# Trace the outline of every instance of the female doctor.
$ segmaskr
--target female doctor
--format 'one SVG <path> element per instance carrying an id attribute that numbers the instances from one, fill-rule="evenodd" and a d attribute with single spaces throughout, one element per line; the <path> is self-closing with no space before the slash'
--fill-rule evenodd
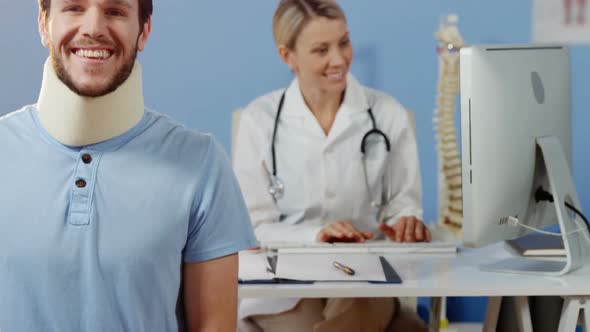
<path id="1" fill-rule="evenodd" d="M 421 185 L 416 142 L 406 111 L 393 97 L 362 86 L 349 72 L 353 51 L 345 16 L 338 4 L 332 0 L 281 0 L 273 18 L 273 32 L 279 55 L 296 76 L 290 86 L 257 98 L 242 111 L 234 151 L 234 167 L 246 201 L 258 240 L 262 242 L 286 241 L 309 242 L 363 242 L 383 235 L 394 241 L 430 241 L 430 234 L 421 220 Z M 264 331 L 382 331 L 392 329 L 399 314 L 394 299 L 313 299 L 243 300 L 240 307 L 240 318 L 246 317 Z M 420 330 L 424 328 L 422 322 L 415 321 L 394 330 Z"/>

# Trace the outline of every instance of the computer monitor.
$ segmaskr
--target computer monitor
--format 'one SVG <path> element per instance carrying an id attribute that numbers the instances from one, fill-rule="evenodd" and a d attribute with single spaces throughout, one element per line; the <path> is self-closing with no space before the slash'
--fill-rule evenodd
<path id="1" fill-rule="evenodd" d="M 471 46 L 460 50 L 461 106 L 461 136 L 463 195 L 463 242 L 465 246 L 476 247 L 521 236 L 531 231 L 520 224 L 535 228 L 559 223 L 562 234 L 570 234 L 563 237 L 567 258 L 564 262 L 533 260 L 516 257 L 484 268 L 512 272 L 531 272 L 559 275 L 578 267 L 590 257 L 590 235 L 580 218 L 574 218 L 564 205 L 566 201 L 581 210 L 571 175 L 572 134 L 569 49 L 562 46 Z M 540 187 L 554 195 L 555 203 L 536 202 L 535 193 Z"/>

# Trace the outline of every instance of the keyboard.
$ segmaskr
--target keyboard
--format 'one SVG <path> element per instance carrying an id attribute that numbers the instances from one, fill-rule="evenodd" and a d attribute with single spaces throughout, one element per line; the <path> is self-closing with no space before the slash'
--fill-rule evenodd
<path id="1" fill-rule="evenodd" d="M 400 243 L 387 240 L 375 240 L 362 243 L 351 243 L 343 242 L 331 243 L 311 242 L 305 243 L 283 242 L 274 242 L 262 243 L 262 247 L 268 250 L 276 251 L 281 254 L 296 253 L 348 253 L 352 254 L 357 253 L 376 253 L 380 254 L 397 253 L 436 254 L 434 253 L 457 253 L 458 243 L 437 241 L 429 242 L 409 242 Z"/>

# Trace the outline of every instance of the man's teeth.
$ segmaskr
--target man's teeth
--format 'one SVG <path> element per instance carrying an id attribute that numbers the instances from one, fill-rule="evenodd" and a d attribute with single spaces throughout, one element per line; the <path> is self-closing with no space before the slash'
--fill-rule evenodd
<path id="1" fill-rule="evenodd" d="M 340 73 L 335 73 L 327 74 L 326 76 L 331 79 L 338 79 L 342 78 L 343 74 L 342 72 L 338 72 Z"/>
<path id="2" fill-rule="evenodd" d="M 104 59 L 108 58 L 111 54 L 111 52 L 107 50 L 88 50 L 80 49 L 76 51 L 76 55 L 87 58 L 98 59 Z"/>

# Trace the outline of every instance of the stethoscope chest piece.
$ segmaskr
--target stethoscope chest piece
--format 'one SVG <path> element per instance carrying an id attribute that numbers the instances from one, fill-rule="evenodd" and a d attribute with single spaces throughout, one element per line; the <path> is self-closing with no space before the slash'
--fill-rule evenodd
<path id="1" fill-rule="evenodd" d="M 268 190 L 269 190 L 270 195 L 276 200 L 281 199 L 284 195 L 284 185 L 283 181 L 273 174 L 271 177 L 271 182 Z"/>

